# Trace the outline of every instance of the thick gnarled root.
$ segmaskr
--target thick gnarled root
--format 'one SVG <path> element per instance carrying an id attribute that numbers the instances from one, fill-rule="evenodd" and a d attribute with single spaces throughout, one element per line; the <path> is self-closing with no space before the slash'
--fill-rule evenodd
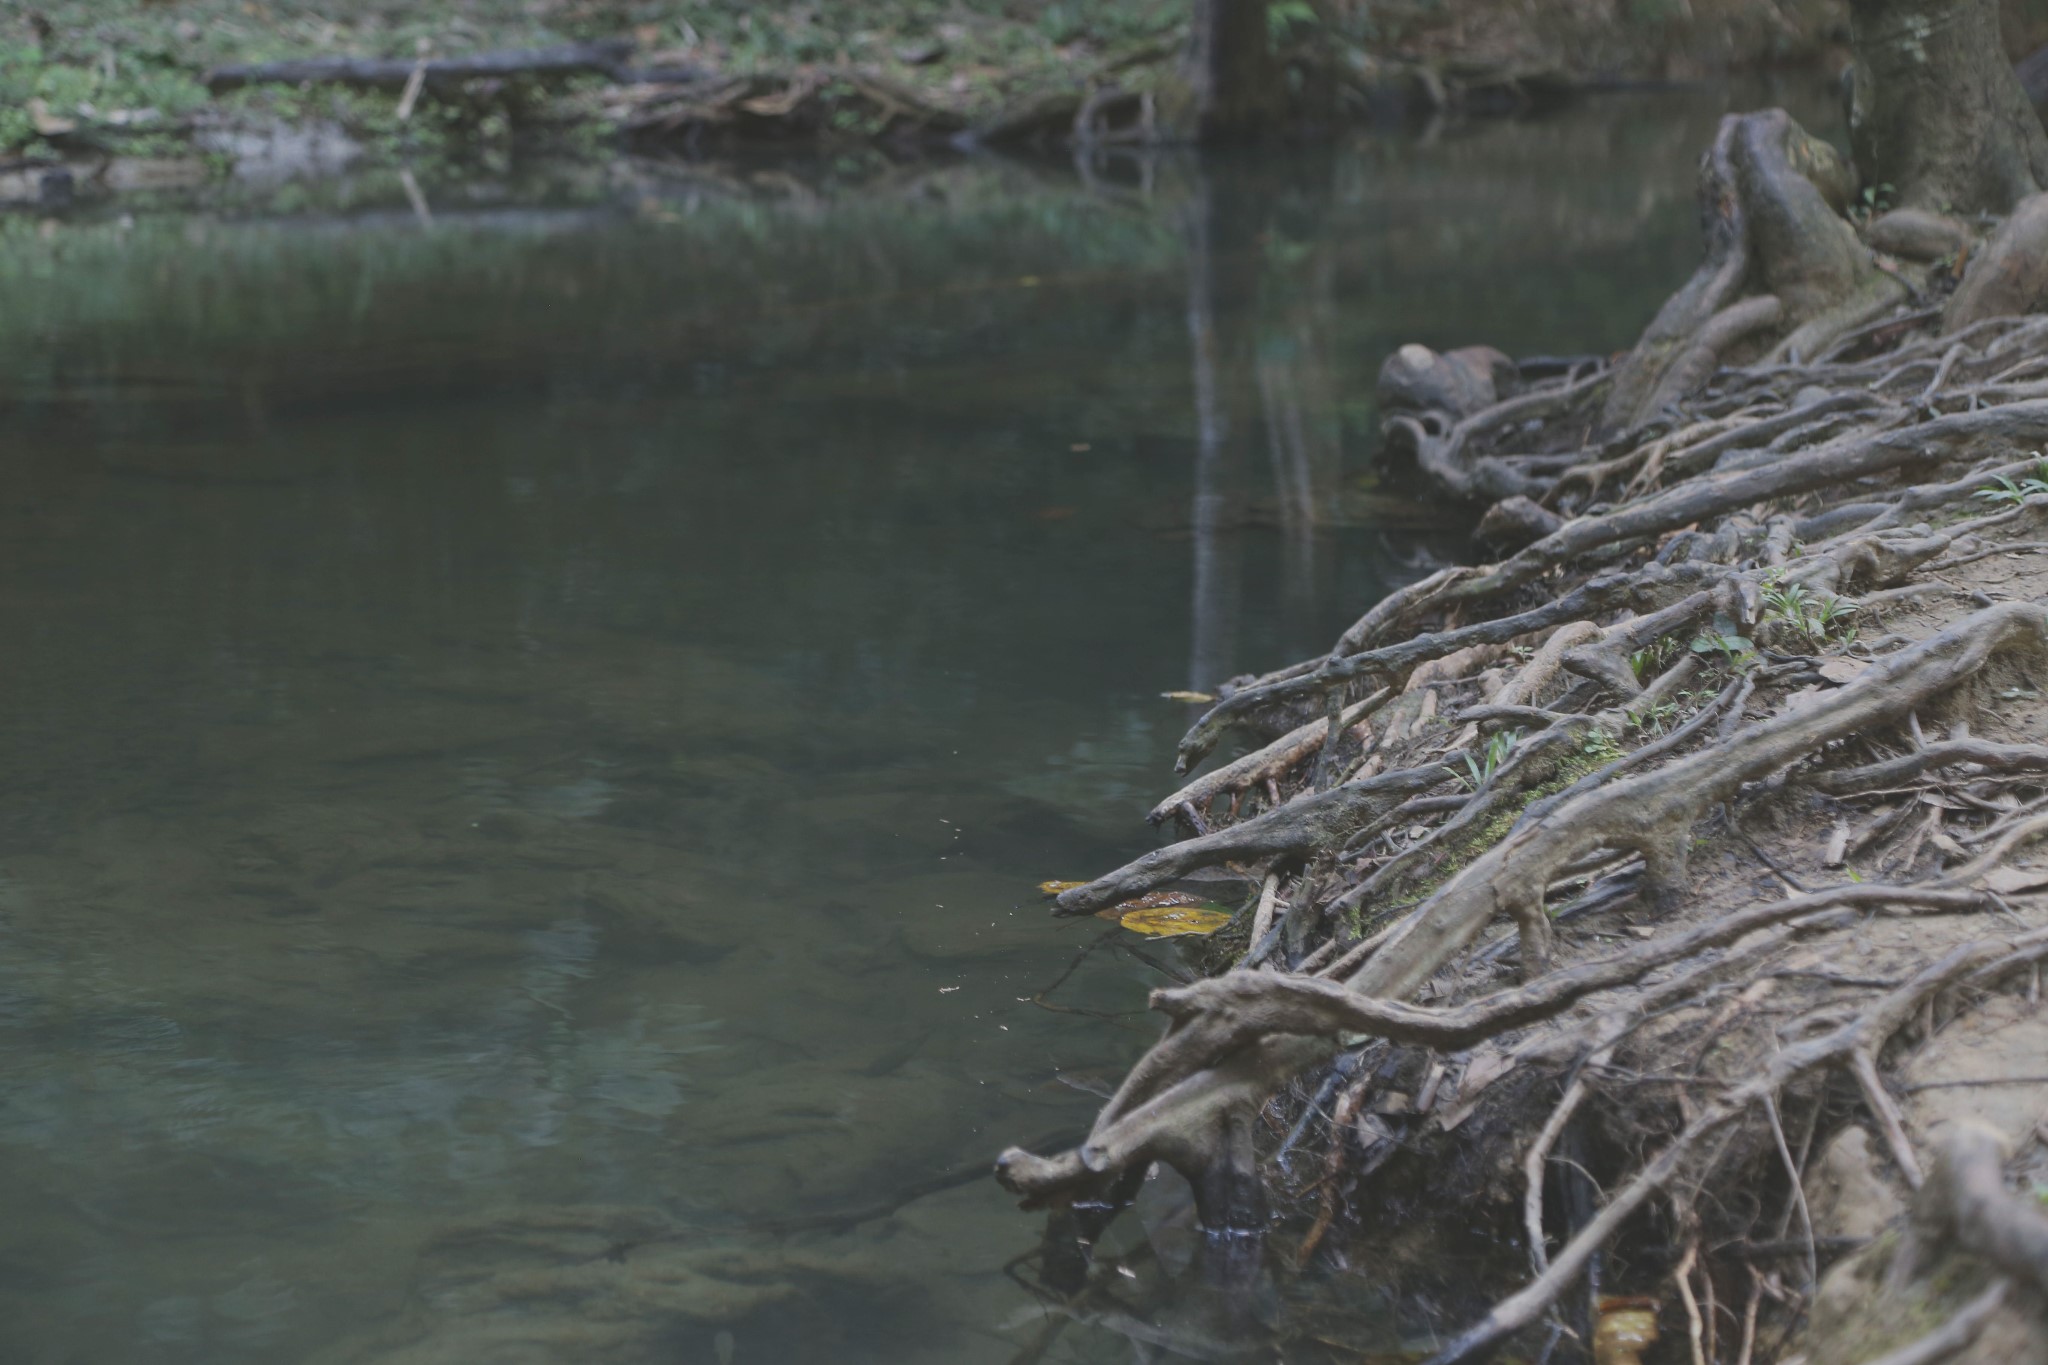
<path id="1" fill-rule="evenodd" d="M 2048 744 L 1973 728 L 2048 681 L 2047 583 L 1920 633 L 1890 634 L 1889 612 L 1970 599 L 1974 571 L 2047 551 L 2048 492 L 2029 485 L 2048 434 L 2048 320 L 1996 321 L 1942 340 L 1924 309 L 1898 331 L 1860 334 L 1889 354 L 1716 374 L 1681 426 L 1589 452 L 1607 471 L 1558 484 L 1617 496 L 1496 564 L 1445 570 L 1379 603 L 1323 657 L 1277 671 L 1224 697 L 1182 741 L 1187 768 L 1238 727 L 1272 715 L 1322 715 L 1182 786 L 1152 812 L 1195 833 L 1057 898 L 1056 913 L 1090 913 L 1219 865 L 1268 890 L 1217 943 L 1218 976 L 1154 995 L 1168 1026 L 1072 1150 L 1003 1155 L 1001 1180 L 1053 1220 L 1045 1261 L 1071 1295 L 1092 1293 L 1087 1249 L 1156 1163 L 1184 1173 L 1204 1226 L 1238 1233 L 1289 1226 L 1301 1199 L 1316 1210 L 1292 1255 L 1306 1263 L 1369 1213 L 1383 1166 L 1415 1178 L 1470 1139 L 1523 1176 L 1516 1205 L 1536 1278 L 1501 1300 L 1439 1358 L 1471 1360 L 1557 1313 L 1601 1249 L 1656 1211 L 1676 1228 L 1700 1227 L 1699 1186 L 1736 1170 L 1801 1170 L 1820 1124 L 1857 1112 L 1905 1185 L 1940 1167 L 1892 1094 L 1883 1057 L 1924 1032 L 1926 1012 L 2033 971 L 2048 949 L 2048 914 L 2013 923 L 2004 867 L 2048 827 Z M 1650 1127 L 1600 1174 L 1609 1196 L 1576 1213 L 1543 1189 L 1582 1131 L 1619 1120 Z M 1886 973 L 1831 969 L 1873 913 L 1928 926 L 1926 954 L 1892 958 Z M 1737 1334 L 1744 1315 L 1712 1300 L 1713 1248 L 1694 1230 L 1685 1281 L 1697 1322 Z M 1322 1145 L 1319 1181 L 1304 1191 L 1273 1178 L 1274 1135 Z M 1783 898 L 1732 892 L 1699 866 L 1701 843 L 1782 887 Z M 1659 1066 L 1693 1079 L 1675 1114 L 1629 1091 Z M 1826 849 L 1771 852 L 1777 822 L 1817 819 Z M 1988 1299 L 1944 1308 L 1959 1338 L 2013 1311 Z M 1651 936 L 1621 951 L 1593 952 L 1577 918 Z M 1817 1258 L 1801 1280 L 1770 1281 L 1802 1313 L 1817 1292 Z M 1382 1118 L 1390 1075 L 1405 1076 L 1401 1118 Z M 1826 885 L 1856 866 L 1871 874 L 1864 885 Z"/>
<path id="2" fill-rule="evenodd" d="M 2038 987 L 2048 947 L 2048 875 L 2022 866 L 2048 821 L 2048 317 L 2003 315 L 2035 304 L 2033 201 L 1979 252 L 1945 314 L 1946 256 L 1975 250 L 1968 225 L 1914 208 L 1851 227 L 1852 179 L 1835 156 L 1777 111 L 1727 119 L 1701 168 L 1707 261 L 1620 364 L 1512 365 L 1493 353 L 1405 351 L 1388 365 L 1390 430 L 1445 493 L 1498 508 L 1490 523 L 1512 554 L 1432 573 L 1377 602 L 1323 654 L 1226 690 L 1180 741 L 1181 785 L 1150 820 L 1189 835 L 1056 898 L 1055 914 L 1089 914 L 1218 866 L 1264 889 L 1204 951 L 1210 977 L 1153 995 L 1167 1025 L 1071 1150 L 1004 1153 L 999 1178 L 1050 1219 L 1040 1278 L 1072 1313 L 1117 1318 L 1088 1251 L 1157 1165 L 1181 1171 L 1205 1228 L 1287 1241 L 1294 1266 L 1333 1264 L 1372 1231 L 1452 1202 L 1518 1232 L 1529 1271 L 1435 1357 L 1443 1364 L 1591 1328 L 1570 1294 L 1620 1239 L 1636 1290 L 1676 1287 L 1695 1359 L 1768 1363 L 1802 1317 L 1823 1318 L 1823 1261 L 1850 1244 L 1817 1229 L 1806 1191 L 1817 1152 L 1853 1126 L 1918 1210 L 1907 1243 L 1978 1266 L 1964 1291 L 1926 1298 L 1932 1329 L 1884 1344 L 1888 1365 L 1998 1338 L 2037 1291 L 2041 1220 L 2010 1199 L 1983 1151 L 1930 1135 L 1898 1078 L 1950 1021 Z M 1248 734 L 1252 751 L 1198 773 L 1218 746 Z M 1814 1364 L 1866 1365 L 1874 1350 Z"/>

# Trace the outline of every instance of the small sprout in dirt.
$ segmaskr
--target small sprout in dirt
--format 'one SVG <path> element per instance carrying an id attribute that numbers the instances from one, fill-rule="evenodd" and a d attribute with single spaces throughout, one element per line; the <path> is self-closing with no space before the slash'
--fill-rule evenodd
<path id="1" fill-rule="evenodd" d="M 1999 476 L 1993 484 L 1975 492 L 1974 497 L 1993 503 L 2016 504 L 2024 501 L 2027 494 L 2022 485 L 2009 476 Z"/>
<path id="2" fill-rule="evenodd" d="M 1847 619 L 1857 608 L 1857 603 L 1833 594 L 1818 597 L 1799 584 L 1782 584 L 1767 578 L 1762 597 L 1764 623 L 1801 635 L 1815 644 L 1824 643 L 1834 633 L 1848 634 Z"/>
<path id="3" fill-rule="evenodd" d="M 1661 670 L 1668 664 L 1677 647 L 1675 640 L 1666 638 L 1645 649 L 1634 652 L 1628 657 L 1634 677 L 1640 682 L 1646 680 L 1653 672 Z"/>
<path id="4" fill-rule="evenodd" d="M 1755 663 L 1758 657 L 1754 644 L 1746 637 L 1733 634 L 1714 633 L 1700 635 L 1692 643 L 1691 648 L 1696 654 L 1709 655 L 1718 652 L 1726 666 L 1735 671 L 1745 671 Z"/>
<path id="5" fill-rule="evenodd" d="M 1640 730 L 1659 735 L 1664 733 L 1668 724 L 1679 715 L 1681 707 L 1675 702 L 1660 702 L 1627 711 L 1627 719 L 1631 725 Z"/>
<path id="6" fill-rule="evenodd" d="M 1801 584 L 1776 582 L 1766 586 L 1762 594 L 1762 600 L 1767 616 L 1789 622 L 1801 620 L 1807 610 L 1808 592 Z"/>
<path id="7" fill-rule="evenodd" d="M 1867 186 L 1862 190 L 1856 216 L 1867 219 L 1889 211 L 1892 206 L 1893 196 L 1896 192 L 1896 187 L 1888 182 L 1872 186 Z"/>
<path id="8" fill-rule="evenodd" d="M 1592 760 L 1603 765 L 1624 756 L 1626 751 L 1619 745 L 1615 739 L 1603 730 L 1596 730 L 1589 734 L 1581 747 L 1582 754 Z"/>
<path id="9" fill-rule="evenodd" d="M 1466 784 L 1475 793 L 1487 785 L 1513 750 L 1521 734 L 1521 730 L 1509 730 L 1496 733 L 1488 739 L 1483 754 L 1483 760 L 1477 760 L 1469 753 L 1463 759 L 1468 770 L 1467 775 L 1458 775 L 1457 780 Z"/>
<path id="10" fill-rule="evenodd" d="M 1853 640 L 1856 633 L 1854 628 L 1847 625 L 1847 619 L 1859 609 L 1856 601 L 1830 594 L 1820 600 L 1813 613 L 1812 619 L 1820 628 L 1820 639 L 1839 631 L 1845 640 Z"/>
<path id="11" fill-rule="evenodd" d="M 1999 475 L 1993 483 L 1975 493 L 1975 497 L 1992 503 L 2017 505 L 2033 494 L 2048 493 L 2048 458 L 2037 461 L 2034 475 L 2022 480 L 2015 480 L 2010 476 Z"/>

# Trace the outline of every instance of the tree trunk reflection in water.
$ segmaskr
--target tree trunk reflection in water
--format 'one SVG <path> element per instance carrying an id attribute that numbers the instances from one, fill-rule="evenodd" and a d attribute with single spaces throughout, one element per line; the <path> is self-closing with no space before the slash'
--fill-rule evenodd
<path id="1" fill-rule="evenodd" d="M 1282 613 L 1289 638 L 1311 633 L 1314 604 L 1328 584 L 1319 581 L 1318 539 L 1340 473 L 1341 437 L 1332 376 L 1326 363 L 1335 257 L 1327 243 L 1319 240 L 1302 278 L 1300 291 L 1289 298 L 1278 323 L 1284 330 L 1262 342 L 1258 363 L 1258 380 L 1274 477 L 1282 552 L 1281 569 Z"/>
<path id="2" fill-rule="evenodd" d="M 1247 398 L 1234 376 L 1241 375 L 1243 304 L 1252 291 L 1245 277 L 1250 260 L 1247 214 L 1225 205 L 1207 168 L 1198 168 L 1187 216 L 1189 297 L 1188 322 L 1192 352 L 1197 444 L 1192 520 L 1193 562 L 1193 607 L 1189 688 L 1204 691 L 1229 676 L 1234 657 L 1240 604 L 1241 542 L 1229 527 L 1227 515 L 1242 459 L 1233 412 L 1243 412 Z"/>
<path id="3" fill-rule="evenodd" d="M 1339 474 L 1341 445 L 1333 387 L 1323 359 L 1336 257 L 1326 244 L 1316 247 L 1301 269 L 1268 269 L 1266 245 L 1274 229 L 1272 208 L 1282 187 L 1241 171 L 1229 178 L 1198 162 L 1186 222 L 1190 336 L 1196 441 L 1193 506 L 1193 598 L 1189 688 L 1207 692 L 1229 677 L 1235 665 L 1242 606 L 1243 546 L 1239 531 L 1253 519 L 1247 445 L 1262 428 L 1272 471 L 1274 516 L 1281 536 L 1282 617 L 1290 637 L 1304 628 L 1318 589 L 1317 538 Z M 1325 197 L 1327 180 L 1314 172 L 1299 186 L 1313 202 Z"/>

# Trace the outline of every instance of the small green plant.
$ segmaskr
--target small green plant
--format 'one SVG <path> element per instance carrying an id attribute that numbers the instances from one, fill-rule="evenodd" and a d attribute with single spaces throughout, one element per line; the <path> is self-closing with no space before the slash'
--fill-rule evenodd
<path id="1" fill-rule="evenodd" d="M 1811 619 L 1820 626 L 1819 638 L 1839 633 L 1845 639 L 1854 639 L 1855 629 L 1847 624 L 1848 618 L 1858 610 L 1858 604 L 1852 600 L 1830 594 L 1820 600 L 1814 609 Z"/>
<path id="2" fill-rule="evenodd" d="M 1698 636 L 1691 644 L 1692 651 L 1702 655 L 1711 655 L 1718 652 L 1726 666 L 1734 671 L 1744 671 L 1753 666 L 1758 657 L 1755 645 L 1746 637 L 1735 634 L 1717 632 Z"/>
<path id="3" fill-rule="evenodd" d="M 1630 669 L 1638 682 L 1646 681 L 1652 673 L 1666 667 L 1677 648 L 1676 641 L 1666 638 L 1645 649 L 1636 651 L 1629 656 Z"/>
<path id="4" fill-rule="evenodd" d="M 1464 757 L 1468 774 L 1458 776 L 1458 780 L 1465 783 L 1471 791 L 1477 792 L 1488 784 L 1512 752 L 1521 735 L 1520 730 L 1509 730 L 1496 733 L 1489 738 L 1479 759 L 1468 753 Z"/>
<path id="5" fill-rule="evenodd" d="M 1996 504 L 2021 504 L 2028 496 L 2048 492 L 2048 457 L 2037 461 L 2034 475 L 2018 481 L 2009 476 L 1999 475 L 1992 484 L 1974 494 L 1976 498 Z"/>
<path id="6" fill-rule="evenodd" d="M 1595 729 L 1586 738 L 1581 746 L 1581 753 L 1591 761 L 1603 765 L 1623 757 L 1626 751 L 1605 730 Z"/>
<path id="7" fill-rule="evenodd" d="M 1833 594 L 1816 595 L 1800 584 L 1784 582 L 1785 572 L 1781 567 L 1766 574 L 1761 595 L 1764 624 L 1798 636 L 1814 644 L 1824 643 L 1833 635 L 1850 636 L 1847 620 L 1857 609 L 1857 603 Z"/>
<path id="8" fill-rule="evenodd" d="M 1680 714 L 1681 707 L 1675 702 L 1666 701 L 1647 705 L 1627 711 L 1627 719 L 1634 728 L 1662 736 L 1670 722 Z"/>
<path id="9" fill-rule="evenodd" d="M 1865 186 L 1860 196 L 1859 208 L 1862 216 L 1867 218 L 1888 212 L 1892 206 L 1893 197 L 1896 192 L 1896 187 L 1889 183 L 1883 183 L 1873 186 Z"/>

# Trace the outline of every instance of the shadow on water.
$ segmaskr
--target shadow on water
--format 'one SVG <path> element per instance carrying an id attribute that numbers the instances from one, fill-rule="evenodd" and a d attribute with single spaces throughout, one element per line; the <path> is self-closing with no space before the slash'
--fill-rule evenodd
<path id="1" fill-rule="evenodd" d="M 1173 1209 L 1131 1234 L 1133 1297 L 1063 1328 L 1006 1270 L 1033 1234 L 979 1170 L 1007 1142 L 1085 1129 L 1101 1088 L 1150 1036 L 1143 992 L 1177 969 L 1171 947 L 1046 918 L 1030 888 L 1135 854 L 1186 713 L 1159 696 L 1321 648 L 1378 594 L 1457 550 L 1456 520 L 1374 475 L 1371 374 L 1396 343 L 1621 346 L 1692 260 L 1690 165 L 1718 106 L 1603 106 L 1568 120 L 1243 162 L 1090 159 L 1073 168 L 968 160 L 849 188 L 772 169 L 616 165 L 518 185 L 426 184 L 419 206 L 376 184 L 126 219 L 0 220 L 1 637 L 9 643 L 0 738 L 0 1359 L 45 1362 L 1051 1361 L 1204 1356 L 1203 1339 L 1322 1340 L 1314 1283 L 1168 1249 Z M 1353 1284 L 1343 1341 L 1399 1342 L 1416 1324 Z"/>

